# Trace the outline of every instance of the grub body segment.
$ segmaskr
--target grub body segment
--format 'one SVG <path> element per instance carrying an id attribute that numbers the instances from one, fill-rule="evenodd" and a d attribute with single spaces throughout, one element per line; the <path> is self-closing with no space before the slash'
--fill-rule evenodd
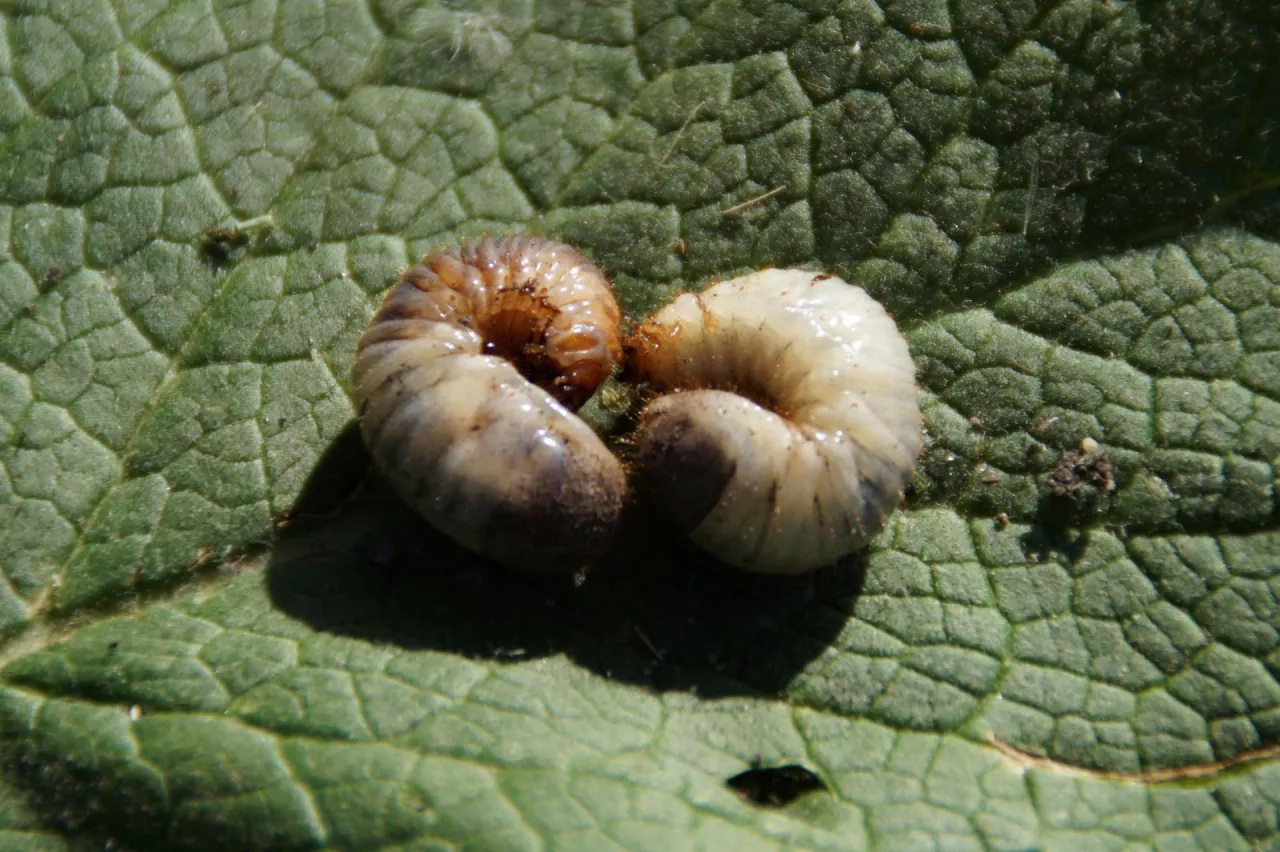
<path id="1" fill-rule="evenodd" d="M 769 269 L 716 285 L 698 294 L 683 294 L 639 327 L 627 341 L 629 375 L 663 394 L 643 410 L 636 436 L 640 492 L 687 530 L 694 542 L 725 563 L 760 573 L 805 573 L 863 548 L 900 501 L 921 448 L 921 420 L 914 362 L 890 314 L 864 291 L 837 278 L 809 271 Z"/>

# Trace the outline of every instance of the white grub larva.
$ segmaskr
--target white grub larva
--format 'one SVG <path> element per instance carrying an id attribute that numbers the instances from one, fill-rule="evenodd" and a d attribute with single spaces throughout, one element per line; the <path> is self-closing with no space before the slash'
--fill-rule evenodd
<path id="1" fill-rule="evenodd" d="M 697 545 L 727 564 L 758 573 L 799 574 L 827 565 L 865 546 L 899 503 L 921 448 L 921 419 L 913 359 L 891 316 L 864 291 L 832 276 L 808 271 L 769 269 L 715 285 L 699 294 L 684 294 L 646 321 L 627 341 L 628 373 L 664 394 L 643 409 L 635 438 L 639 464 L 638 491 L 688 533 Z"/>
<path id="2" fill-rule="evenodd" d="M 592 430 L 571 412 L 585 402 L 618 361 L 620 312 L 603 272 L 570 246 L 538 237 L 491 238 L 431 254 L 405 271 L 386 297 L 359 344 L 351 375 L 363 434 L 375 463 L 402 498 L 441 531 L 469 549 L 516 569 L 573 573 L 605 550 L 616 526 L 627 486 L 621 465 Z"/>

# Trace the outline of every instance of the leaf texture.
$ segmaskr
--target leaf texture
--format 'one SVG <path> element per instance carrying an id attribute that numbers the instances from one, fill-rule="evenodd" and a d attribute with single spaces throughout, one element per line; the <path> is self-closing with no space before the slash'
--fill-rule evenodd
<path id="1" fill-rule="evenodd" d="M 1169 4 L 1066 0 L 805 0 L 801 2 L 464 0 L 8 0 L 0 4 L 0 735 L 0 847 L 19 849 L 850 849 L 1270 848 L 1280 832 L 1280 606 L 1280 153 L 1271 140 L 1280 114 L 1280 16 L 1262 0 Z M 925 399 L 925 451 L 905 505 L 865 556 L 798 582 L 729 575 L 669 535 L 636 530 L 582 587 L 550 586 L 495 570 L 426 528 L 366 475 L 346 382 L 355 343 L 382 291 L 421 252 L 483 233 L 539 232 L 575 243 L 610 272 L 632 320 L 679 292 L 764 265 L 821 267 L 864 287 L 893 312 L 909 341 Z M 813 771 L 826 788 L 775 810 L 740 797 L 725 781 L 752 767 L 796 764 Z"/>

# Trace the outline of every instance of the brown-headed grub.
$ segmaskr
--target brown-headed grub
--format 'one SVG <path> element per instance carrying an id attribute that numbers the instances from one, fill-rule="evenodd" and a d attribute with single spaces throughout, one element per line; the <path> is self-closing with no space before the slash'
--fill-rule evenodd
<path id="1" fill-rule="evenodd" d="M 351 375 L 363 434 L 376 465 L 400 496 L 439 530 L 472 551 L 517 569 L 571 574 L 600 555 L 613 537 L 626 489 L 624 470 L 598 436 L 574 414 L 612 370 L 620 354 L 620 312 L 603 272 L 571 246 L 538 237 L 490 238 L 430 254 L 406 271 L 388 293 L 359 344 Z"/>

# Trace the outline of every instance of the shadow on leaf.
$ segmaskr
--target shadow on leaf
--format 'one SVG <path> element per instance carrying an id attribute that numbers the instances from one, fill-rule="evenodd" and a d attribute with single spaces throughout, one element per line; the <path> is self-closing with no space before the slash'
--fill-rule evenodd
<path id="1" fill-rule="evenodd" d="M 785 688 L 800 670 L 823 651 L 845 625 L 861 587 L 865 568 L 860 557 L 800 579 L 756 576 L 724 568 L 685 542 L 678 534 L 635 510 L 604 562 L 583 579 L 530 577 L 495 565 L 459 547 L 402 504 L 371 468 L 357 432 L 351 428 L 334 444 L 313 473 L 273 551 L 267 582 L 275 607 L 319 630 L 415 649 L 435 649 L 476 659 L 513 661 L 562 654 L 607 677 L 666 690 L 692 690 L 705 697 L 775 693 Z"/>

